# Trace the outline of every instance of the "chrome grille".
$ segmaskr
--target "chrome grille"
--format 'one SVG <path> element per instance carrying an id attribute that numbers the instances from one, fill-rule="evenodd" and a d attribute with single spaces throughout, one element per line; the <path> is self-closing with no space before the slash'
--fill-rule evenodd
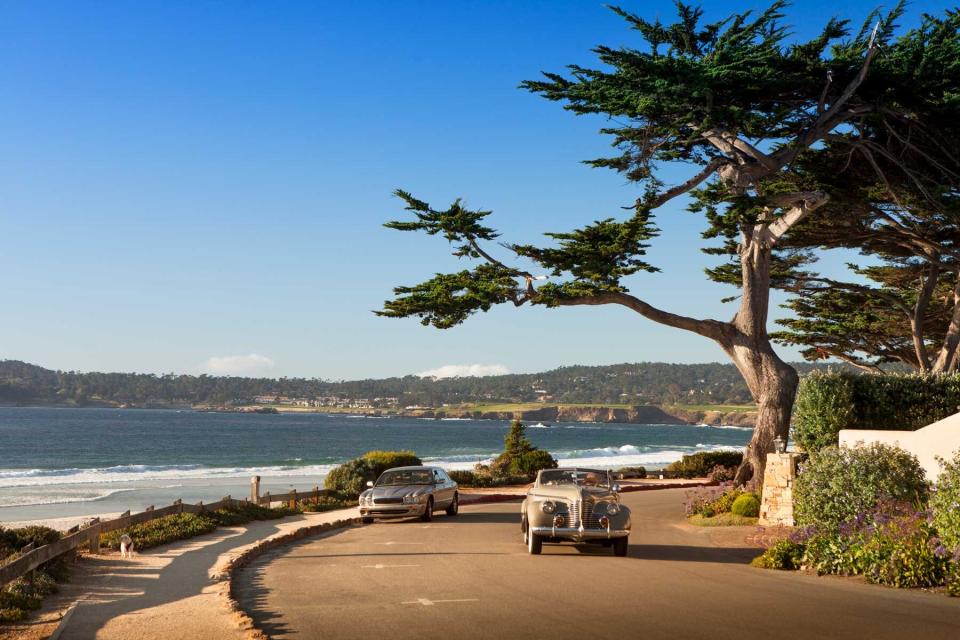
<path id="1" fill-rule="evenodd" d="M 582 513 L 581 517 L 584 529 L 597 529 L 601 528 L 599 521 L 599 517 L 593 512 L 594 503 L 590 502 L 583 502 Z"/>
<path id="2" fill-rule="evenodd" d="M 580 517 L 581 503 L 578 499 L 568 506 L 569 512 L 568 521 L 565 526 L 572 528 L 578 528 L 580 525 Z"/>

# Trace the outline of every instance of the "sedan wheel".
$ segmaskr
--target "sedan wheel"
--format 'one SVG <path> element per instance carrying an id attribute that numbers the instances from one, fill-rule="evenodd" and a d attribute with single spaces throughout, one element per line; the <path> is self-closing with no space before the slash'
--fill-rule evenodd
<path id="1" fill-rule="evenodd" d="M 526 534 L 528 553 L 532 555 L 539 555 L 542 550 L 542 537 L 539 535 L 527 529 Z"/>
<path id="2" fill-rule="evenodd" d="M 428 500 L 424 513 L 421 515 L 420 519 L 424 522 L 428 522 L 432 521 L 433 515 L 433 499 L 431 496 Z"/>
<path id="3" fill-rule="evenodd" d="M 627 555 L 628 549 L 628 536 L 623 536 L 625 537 L 616 538 L 613 543 L 614 552 L 615 556 L 619 557 L 623 557 Z"/>
<path id="4" fill-rule="evenodd" d="M 459 509 L 459 501 L 458 494 L 455 494 L 453 500 L 446 510 L 446 515 L 451 516 L 457 516 Z"/>

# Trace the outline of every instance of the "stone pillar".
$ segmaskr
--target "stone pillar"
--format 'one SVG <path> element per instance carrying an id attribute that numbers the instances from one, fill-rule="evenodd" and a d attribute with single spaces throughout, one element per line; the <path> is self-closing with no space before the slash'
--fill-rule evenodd
<path id="1" fill-rule="evenodd" d="M 794 526 L 793 497 L 793 487 L 797 472 L 797 462 L 800 456 L 795 453 L 771 453 L 767 456 L 763 482 L 760 514 L 758 524 L 764 526 Z"/>
<path id="2" fill-rule="evenodd" d="M 251 501 L 255 504 L 259 504 L 260 490 L 260 476 L 253 476 L 251 479 Z"/>

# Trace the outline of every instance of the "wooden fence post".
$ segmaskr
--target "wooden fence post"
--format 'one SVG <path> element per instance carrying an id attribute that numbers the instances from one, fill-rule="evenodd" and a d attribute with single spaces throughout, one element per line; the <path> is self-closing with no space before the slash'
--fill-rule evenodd
<path id="1" fill-rule="evenodd" d="M 271 500 L 270 493 L 269 491 L 265 493 L 265 498 L 264 498 L 266 506 L 269 508 L 271 504 Z M 261 504 L 263 504 L 263 501 L 261 501 Z"/>
<path id="2" fill-rule="evenodd" d="M 93 518 L 88 525 L 87 529 L 91 529 L 91 535 L 89 539 L 90 543 L 90 554 L 100 554 L 100 533 L 101 527 L 99 518 Z"/>
<path id="3" fill-rule="evenodd" d="M 317 485 L 316 484 L 313 490 L 313 501 L 315 505 L 319 505 L 320 500 L 319 491 L 319 486 Z"/>
<path id="4" fill-rule="evenodd" d="M 177 512 L 177 513 L 182 514 L 183 512 L 183 508 L 182 499 L 178 499 L 173 503 L 178 507 Z"/>
<path id="5" fill-rule="evenodd" d="M 290 496 L 289 505 L 289 509 L 296 509 L 297 499 L 297 493 L 295 489 L 292 489 L 289 495 Z"/>
<path id="6" fill-rule="evenodd" d="M 260 476 L 258 475 L 251 478 L 251 490 L 250 494 L 252 502 L 259 504 L 260 492 Z"/>

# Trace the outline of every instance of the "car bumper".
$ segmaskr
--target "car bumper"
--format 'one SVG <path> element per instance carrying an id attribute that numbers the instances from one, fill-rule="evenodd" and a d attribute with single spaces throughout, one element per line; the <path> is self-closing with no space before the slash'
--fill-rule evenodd
<path id="1" fill-rule="evenodd" d="M 629 536 L 630 531 L 625 529 L 592 529 L 561 527 L 553 527 L 535 526 L 530 529 L 532 533 L 534 533 L 543 537 L 568 539 L 574 541 L 611 539 Z"/>
<path id="2" fill-rule="evenodd" d="M 420 516 L 424 514 L 426 508 L 426 504 L 403 504 L 401 505 L 372 505 L 368 506 L 364 505 L 359 507 L 361 517 L 386 518 L 402 518 L 407 517 Z"/>

